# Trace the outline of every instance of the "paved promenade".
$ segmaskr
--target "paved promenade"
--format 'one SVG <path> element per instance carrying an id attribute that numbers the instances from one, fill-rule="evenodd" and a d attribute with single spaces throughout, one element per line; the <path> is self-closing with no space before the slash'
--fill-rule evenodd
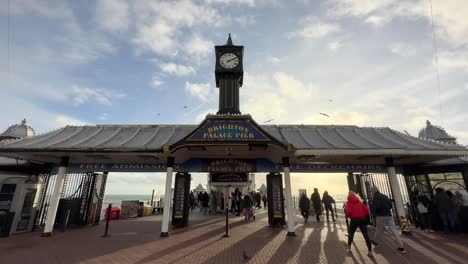
<path id="1" fill-rule="evenodd" d="M 380 246 L 374 250 L 375 260 L 366 257 L 367 251 L 361 233 L 356 233 L 353 254 L 346 254 L 344 243 L 346 239 L 346 224 L 341 221 L 335 224 L 317 223 L 313 220 L 305 225 L 297 215 L 297 237 L 286 237 L 286 228 L 270 228 L 267 224 L 266 211 L 259 210 L 256 222 L 244 223 L 239 217 L 231 219 L 230 238 L 224 238 L 224 220 L 221 215 L 204 217 L 194 213 L 190 228 L 173 231 L 169 238 L 160 238 L 161 215 L 131 220 L 111 221 L 110 238 L 101 238 L 105 225 L 65 231 L 65 233 L 56 230 L 51 238 L 41 238 L 39 232 L 13 236 L 5 239 L 0 239 L 0 263 L 103 263 L 107 264 L 118 263 L 191 263 L 214 263 L 218 264 L 239 263 L 415 263 L 429 264 L 434 263 L 468 263 L 468 235 L 454 235 L 446 236 L 436 233 L 413 231 L 413 236 L 404 237 L 407 253 L 402 255 L 396 251 L 396 246 L 387 235 Z"/>

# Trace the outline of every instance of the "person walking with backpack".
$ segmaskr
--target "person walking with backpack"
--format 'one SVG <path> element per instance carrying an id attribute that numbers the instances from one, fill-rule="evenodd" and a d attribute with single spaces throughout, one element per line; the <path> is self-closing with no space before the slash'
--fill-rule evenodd
<path id="1" fill-rule="evenodd" d="M 367 255 L 371 258 L 373 258 L 371 239 L 369 238 L 368 229 L 368 225 L 370 224 L 369 217 L 369 210 L 365 204 L 362 201 L 354 192 L 350 191 L 347 200 L 345 212 L 346 216 L 350 218 L 351 220 L 348 236 L 348 240 L 347 247 L 348 253 L 351 253 L 351 247 L 356 230 L 359 228 L 364 237 L 368 249 L 368 253 Z"/>
<path id="2" fill-rule="evenodd" d="M 388 229 L 393 235 L 398 244 L 398 251 L 402 253 L 406 253 L 399 233 L 396 229 L 393 217 L 391 211 L 392 207 L 392 203 L 390 199 L 386 195 L 382 194 L 376 186 L 374 186 L 369 190 L 373 196 L 372 203 L 373 210 L 376 217 L 375 219 L 376 223 L 376 229 L 372 242 L 375 246 L 379 246 L 378 240 L 381 238 L 385 225 Z"/>
<path id="3" fill-rule="evenodd" d="M 304 218 L 304 219 L 305 224 L 308 220 L 310 207 L 310 201 L 307 197 L 305 193 L 302 193 L 301 197 L 299 201 L 299 206 L 301 213 L 301 214 Z"/>

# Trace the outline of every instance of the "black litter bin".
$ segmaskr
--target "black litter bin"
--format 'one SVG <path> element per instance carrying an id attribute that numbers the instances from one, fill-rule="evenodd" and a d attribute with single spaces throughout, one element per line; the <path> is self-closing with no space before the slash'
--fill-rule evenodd
<path id="1" fill-rule="evenodd" d="M 144 213 L 144 202 L 139 202 L 139 205 L 137 211 L 137 217 L 143 217 Z"/>
<path id="2" fill-rule="evenodd" d="M 12 212 L 0 211 L 0 237 L 8 237 L 10 232 L 13 221 L 15 214 L 16 213 Z"/>

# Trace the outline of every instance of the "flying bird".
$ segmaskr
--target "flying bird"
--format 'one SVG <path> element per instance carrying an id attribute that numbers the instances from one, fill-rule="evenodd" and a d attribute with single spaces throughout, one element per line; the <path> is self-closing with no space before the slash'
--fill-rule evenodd
<path id="1" fill-rule="evenodd" d="M 275 119 L 271 119 L 264 121 L 264 123 L 268 123 L 274 120 Z"/>
<path id="2" fill-rule="evenodd" d="M 183 108 L 185 109 L 189 107 L 185 106 Z"/>
<path id="3" fill-rule="evenodd" d="M 160 116 L 160 113 L 157 113 L 157 116 Z"/>
<path id="4" fill-rule="evenodd" d="M 327 100 L 330 102 L 333 102 L 333 100 L 331 99 Z"/>
<path id="5" fill-rule="evenodd" d="M 327 117 L 330 117 L 328 114 L 320 112 L 319 114 Z"/>

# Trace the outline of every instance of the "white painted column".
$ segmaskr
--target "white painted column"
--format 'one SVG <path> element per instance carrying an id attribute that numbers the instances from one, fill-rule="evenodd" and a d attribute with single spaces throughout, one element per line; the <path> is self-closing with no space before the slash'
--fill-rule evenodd
<path id="1" fill-rule="evenodd" d="M 396 172 L 392 158 L 386 158 L 387 169 L 387 173 L 389 178 L 390 185 L 392 190 L 393 198 L 394 199 L 396 208 L 400 223 L 400 227 L 402 221 L 406 222 L 406 215 L 401 191 Z"/>
<path id="2" fill-rule="evenodd" d="M 172 157 L 168 157 L 167 163 L 167 167 L 166 182 L 164 198 L 163 211 L 163 217 L 161 231 L 160 237 L 165 237 L 169 236 L 168 230 L 169 228 L 169 221 L 171 206 L 171 202 L 172 194 L 171 190 L 172 184 L 173 169 L 174 163 L 174 158 Z"/>
<path id="3" fill-rule="evenodd" d="M 289 159 L 289 158 L 285 157 L 287 158 L 283 158 L 283 165 L 285 184 L 286 197 L 287 217 L 288 217 L 287 222 L 288 236 L 296 236 L 295 231 L 295 217 L 293 205 L 291 186 L 290 174 Z"/>
<path id="4" fill-rule="evenodd" d="M 55 181 L 54 189 L 49 206 L 47 212 L 47 217 L 45 227 L 43 232 L 42 237 L 51 237 L 54 226 L 58 207 L 61 196 L 62 191 L 68 165 L 69 157 L 63 157 L 61 160 L 57 175 Z"/>

